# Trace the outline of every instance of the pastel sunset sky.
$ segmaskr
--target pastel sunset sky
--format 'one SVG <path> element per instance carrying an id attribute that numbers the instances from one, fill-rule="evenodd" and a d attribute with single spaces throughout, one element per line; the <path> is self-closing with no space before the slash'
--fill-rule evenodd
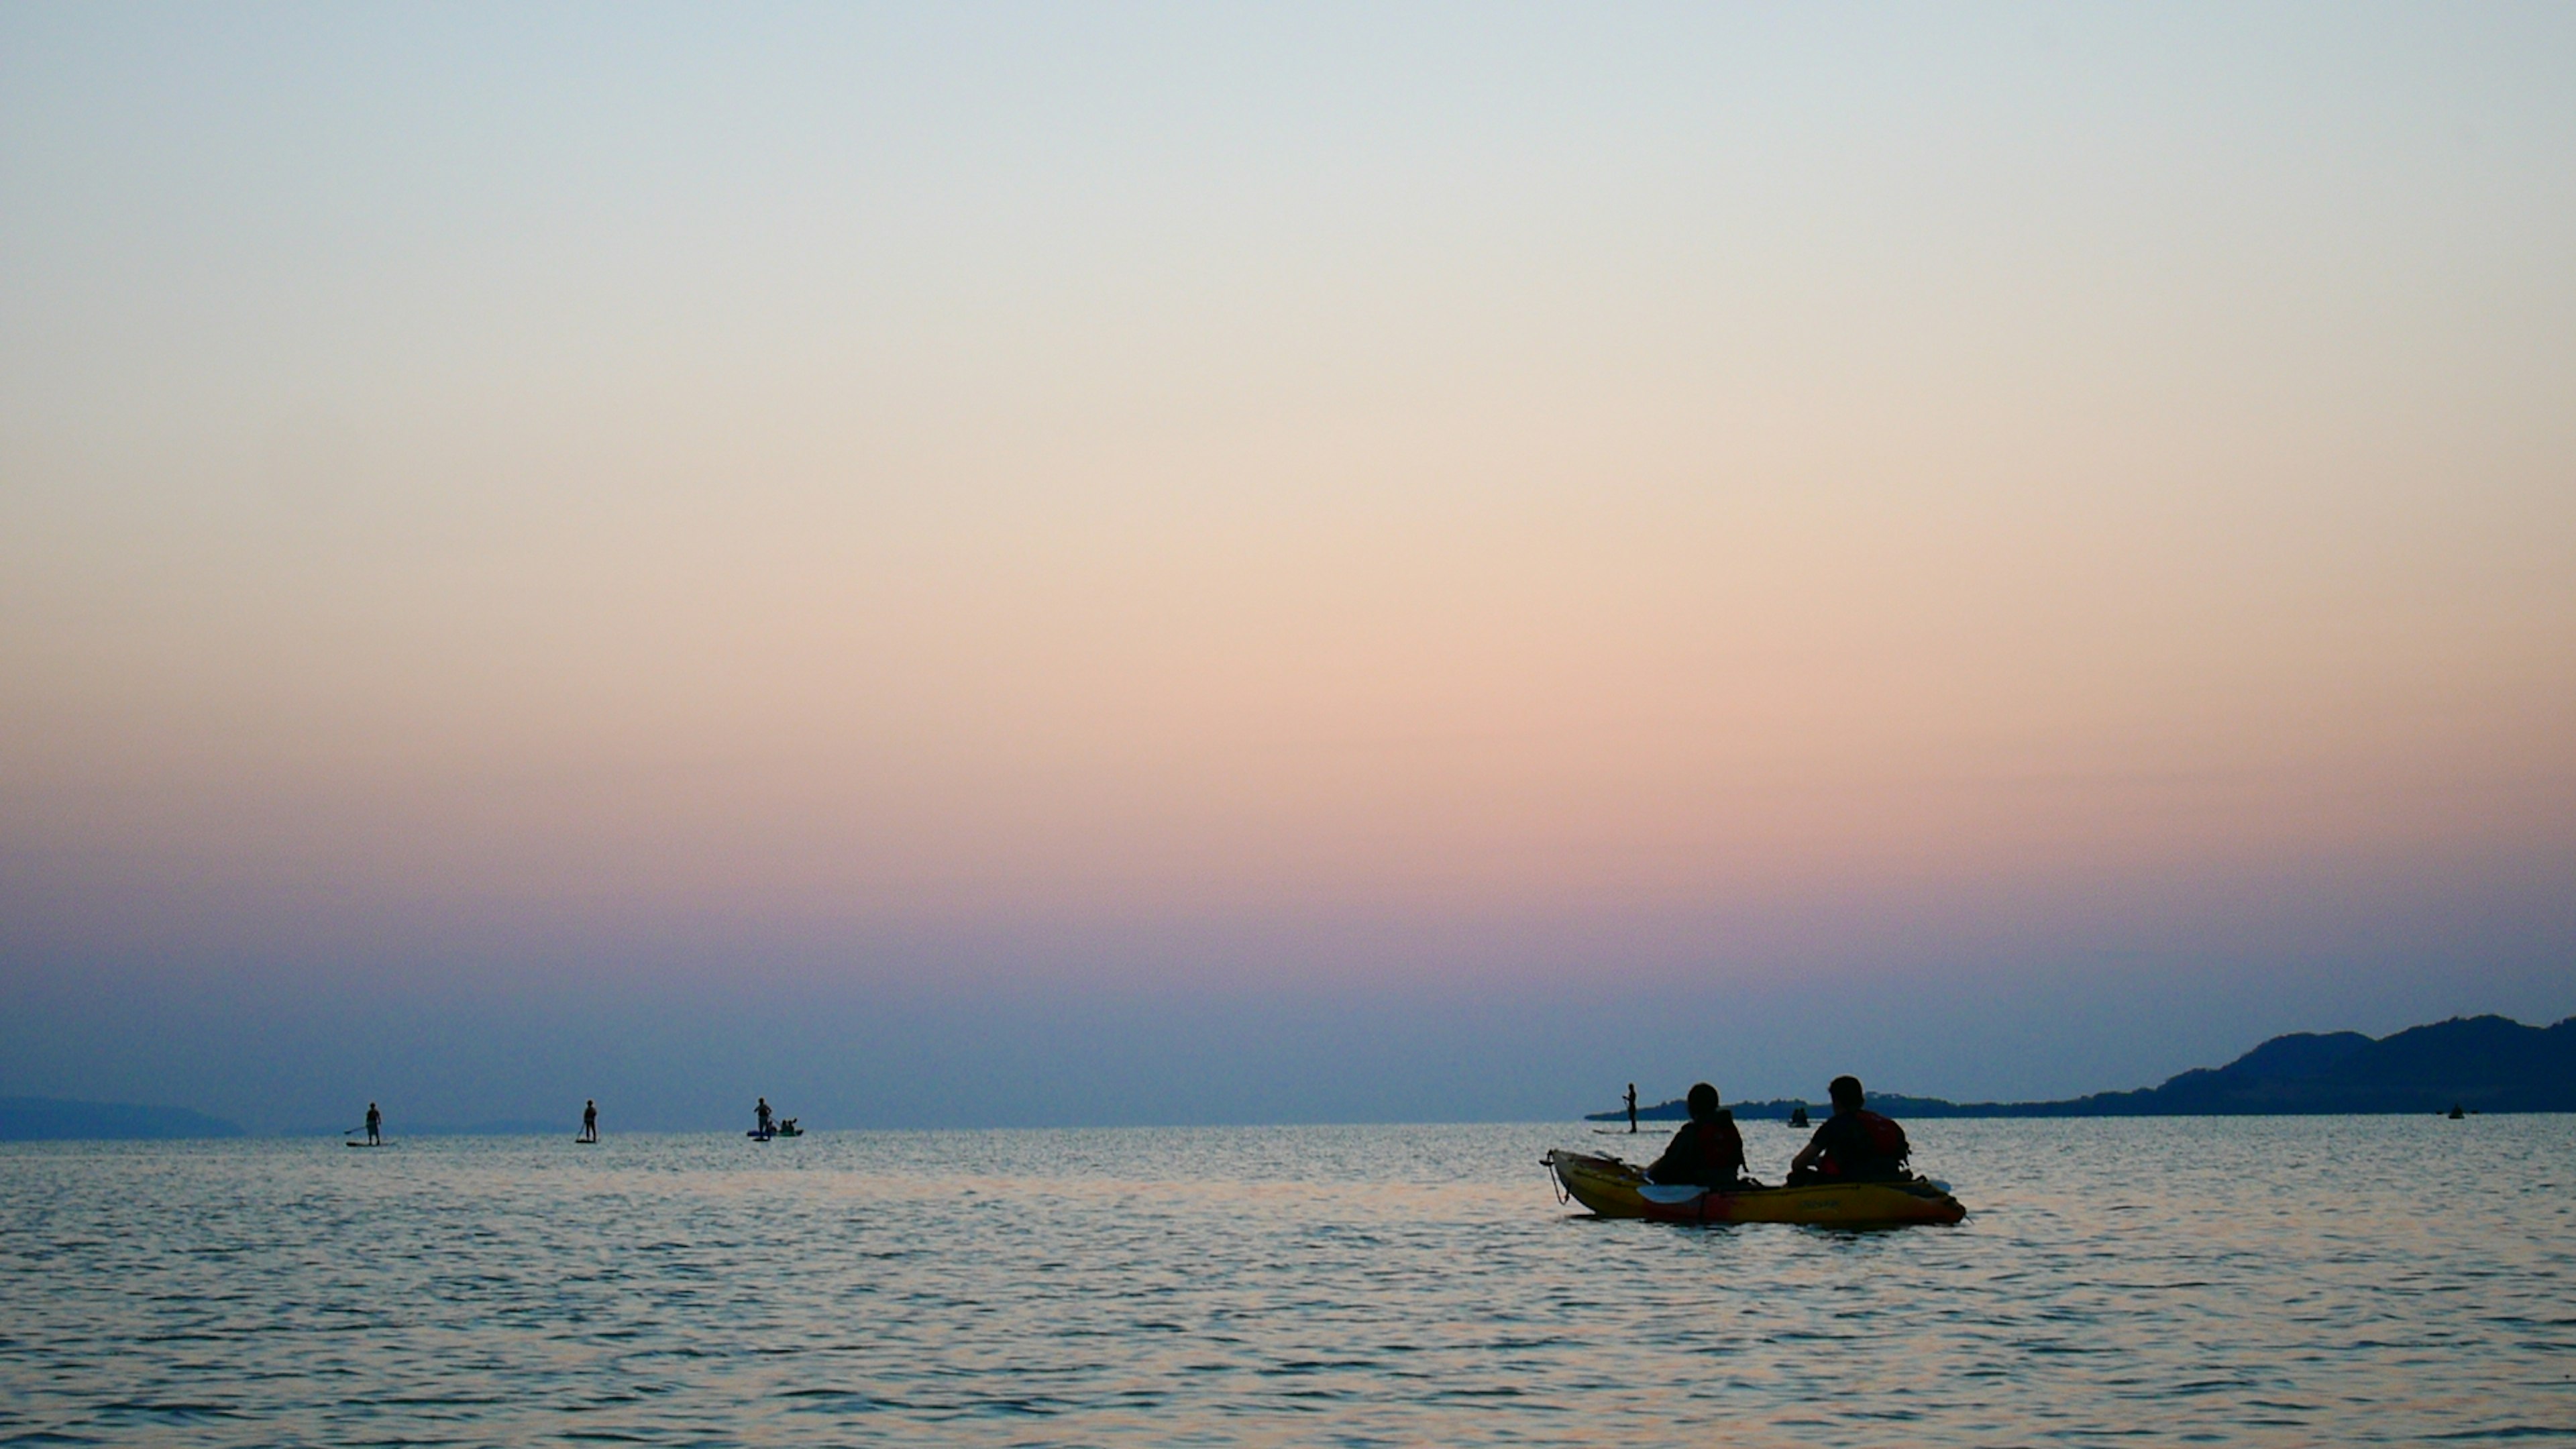
<path id="1" fill-rule="evenodd" d="M 1563 1116 L 1712 1079 L 1730 1098 L 1821 1094 L 1828 1075 L 1965 1098 L 2135 1087 L 2285 1032 L 2576 1012 L 2576 7 L 2232 4 L 2111 6 L 12 6 L 0 12 L 0 1091 L 183 1103 L 270 1128 L 328 1126 L 371 1097 L 415 1121 L 567 1117 L 587 1095 L 636 1126 L 728 1122 L 759 1091 L 825 1125 Z"/>

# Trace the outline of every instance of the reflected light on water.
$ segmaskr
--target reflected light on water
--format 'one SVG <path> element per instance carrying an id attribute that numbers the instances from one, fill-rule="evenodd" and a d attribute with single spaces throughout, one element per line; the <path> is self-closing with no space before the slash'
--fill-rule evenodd
<path id="1" fill-rule="evenodd" d="M 830 1134 L 759 1146 L 731 1136 L 612 1137 L 597 1149 L 538 1139 L 411 1140 L 372 1154 L 301 1141 L 0 1147 L 0 1442 L 475 1442 L 1117 1444 L 1495 1443 L 1988 1444 L 2046 1440 L 2295 1444 L 2529 1437 L 2576 1425 L 2569 1180 L 2576 1118 L 1916 1122 L 1923 1167 L 1954 1182 L 1973 1215 L 1957 1228 L 1857 1234 L 1762 1226 L 1701 1230 L 1590 1219 L 1553 1201 L 1536 1158 L 1586 1135 L 1561 1125 Z M 1776 1170 L 1798 1137 L 1769 1123 L 1747 1125 L 1753 1157 Z"/>

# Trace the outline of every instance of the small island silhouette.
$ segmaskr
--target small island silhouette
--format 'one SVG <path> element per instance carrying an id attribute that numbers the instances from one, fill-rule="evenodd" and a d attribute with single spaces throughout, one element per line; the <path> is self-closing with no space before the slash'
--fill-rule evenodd
<path id="1" fill-rule="evenodd" d="M 2576 1016 L 2544 1029 L 2486 1014 L 2415 1027 L 2378 1040 L 2358 1032 L 2298 1033 L 2272 1038 L 2224 1067 L 2188 1070 L 2152 1088 L 2104 1092 L 2062 1101 L 1965 1103 L 1873 1091 L 1870 1104 L 1900 1117 L 2078 1117 L 2103 1116 L 2440 1113 L 2457 1106 L 2471 1112 L 2576 1112 Z M 1784 1119 L 1805 1102 L 1782 1099 L 1730 1104 L 1738 1119 Z M 1681 1100 L 1638 1109 L 1639 1120 L 1678 1121 L 1688 1116 Z M 1625 1105 L 1615 1110 L 1587 1114 L 1586 1121 L 1625 1121 Z"/>

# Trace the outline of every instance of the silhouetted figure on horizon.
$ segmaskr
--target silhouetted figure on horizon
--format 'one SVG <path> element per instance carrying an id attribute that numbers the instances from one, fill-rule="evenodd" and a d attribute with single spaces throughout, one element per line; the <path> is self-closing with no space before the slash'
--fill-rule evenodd
<path id="1" fill-rule="evenodd" d="M 1717 1091 L 1705 1082 L 1692 1085 L 1685 1100 L 1692 1119 L 1678 1130 L 1662 1156 L 1645 1170 L 1649 1181 L 1659 1184 L 1729 1188 L 1743 1183 L 1744 1156 L 1741 1138 L 1730 1112 L 1723 1109 Z"/>
<path id="2" fill-rule="evenodd" d="M 1817 1129 L 1811 1141 L 1792 1161 L 1788 1186 L 1825 1182 L 1897 1180 L 1906 1176 L 1905 1162 L 1911 1148 L 1901 1127 L 1891 1119 L 1865 1109 L 1863 1088 L 1855 1076 L 1836 1077 L 1828 1086 L 1835 1113 Z"/>
<path id="3" fill-rule="evenodd" d="M 364 1128 L 367 1144 L 371 1146 L 381 1145 L 381 1130 L 382 1116 L 376 1103 L 371 1101 L 366 1111 Z"/>
<path id="4" fill-rule="evenodd" d="M 587 1099 L 582 1121 L 581 1141 L 594 1143 L 598 1140 L 597 1129 L 597 1112 L 595 1099 Z"/>
<path id="5" fill-rule="evenodd" d="M 1629 1134 L 1638 1133 L 1638 1099 L 1636 1085 L 1632 1081 L 1627 1087 L 1625 1098 Z"/>
<path id="6" fill-rule="evenodd" d="M 757 1135 L 764 1138 L 774 1135 L 773 1112 L 764 1095 L 757 1100 L 755 1111 L 757 1126 Z"/>

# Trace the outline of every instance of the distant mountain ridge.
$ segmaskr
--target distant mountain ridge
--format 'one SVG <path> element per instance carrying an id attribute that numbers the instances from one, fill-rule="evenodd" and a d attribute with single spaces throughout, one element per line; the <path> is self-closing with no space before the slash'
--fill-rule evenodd
<path id="1" fill-rule="evenodd" d="M 1871 1103 L 1892 1115 L 1922 1117 L 2033 1117 L 2386 1113 L 2440 1112 L 2456 1105 L 2479 1112 L 2576 1112 L 2576 1016 L 2542 1028 L 2487 1014 L 2419 1026 L 2377 1040 L 2357 1032 L 2297 1033 L 2271 1038 L 2224 1067 L 2190 1069 L 2155 1087 L 2057 1101 L 1957 1103 L 1943 1099 L 1872 1092 Z M 1785 1118 L 1795 1107 L 1818 1105 L 1782 1099 L 1731 1105 L 1737 1118 Z M 1688 1113 L 1677 1100 L 1638 1110 L 1640 1120 L 1679 1121 Z M 1625 1121 L 1625 1109 L 1588 1114 L 1587 1121 Z"/>
<path id="2" fill-rule="evenodd" d="M 241 1137 L 246 1130 L 232 1122 L 183 1108 L 31 1097 L 0 1097 L 0 1141 L 55 1140 L 128 1140 Z"/>

